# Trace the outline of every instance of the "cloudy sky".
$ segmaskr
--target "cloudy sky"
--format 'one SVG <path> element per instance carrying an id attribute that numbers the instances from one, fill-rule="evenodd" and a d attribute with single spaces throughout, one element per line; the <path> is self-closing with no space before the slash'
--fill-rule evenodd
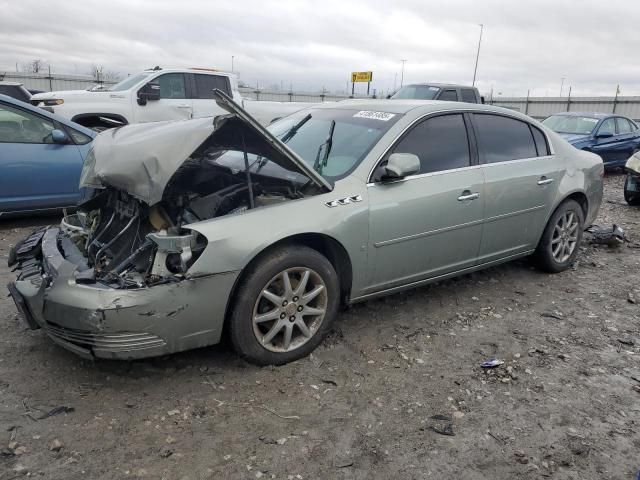
<path id="1" fill-rule="evenodd" d="M 532 96 L 558 96 L 563 76 L 565 96 L 571 84 L 573 95 L 613 95 L 618 83 L 623 95 L 640 95 L 640 1 L 636 0 L 408 0 L 242 1 L 198 0 L 0 0 L 0 69 L 13 71 L 36 57 L 50 64 L 54 73 L 86 73 L 92 63 L 109 70 L 130 74 L 151 66 L 206 66 L 231 70 L 231 55 L 235 56 L 235 69 L 246 83 L 268 87 L 274 85 L 301 90 L 344 90 L 351 71 L 371 70 L 375 73 L 372 87 L 385 92 L 400 84 L 401 59 L 406 59 L 404 83 L 429 81 L 467 83 L 472 81 L 480 24 L 485 25 L 477 77 L 481 92 L 507 96 L 525 95 L 529 88 Z"/>

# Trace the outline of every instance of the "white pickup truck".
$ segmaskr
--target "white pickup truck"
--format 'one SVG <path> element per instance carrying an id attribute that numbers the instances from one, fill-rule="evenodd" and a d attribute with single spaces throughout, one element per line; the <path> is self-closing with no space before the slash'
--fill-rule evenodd
<path id="1" fill-rule="evenodd" d="M 48 92 L 34 95 L 30 100 L 32 104 L 70 119 L 75 122 L 98 131 L 127 124 L 214 116 L 227 113 L 219 107 L 213 99 L 213 89 L 219 89 L 226 93 L 239 103 L 263 125 L 312 105 L 311 103 L 294 102 L 244 101 L 239 91 L 235 74 L 207 69 L 161 69 L 157 67 L 128 77 L 117 84 L 105 89 Z"/>

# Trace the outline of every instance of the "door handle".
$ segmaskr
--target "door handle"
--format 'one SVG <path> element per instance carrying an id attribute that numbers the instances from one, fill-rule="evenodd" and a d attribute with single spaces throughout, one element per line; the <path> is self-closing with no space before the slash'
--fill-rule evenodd
<path id="1" fill-rule="evenodd" d="M 468 190 L 461 193 L 463 194 L 456 199 L 459 201 L 461 201 L 474 200 L 479 198 L 479 193 L 470 193 Z"/>
<path id="2" fill-rule="evenodd" d="M 537 184 L 541 186 L 549 184 L 553 182 L 555 180 L 552 178 L 547 178 L 546 176 L 542 176 L 537 182 Z"/>
<path id="3" fill-rule="evenodd" d="M 177 108 L 191 108 L 191 106 L 187 104 L 179 104 L 178 103 Z"/>

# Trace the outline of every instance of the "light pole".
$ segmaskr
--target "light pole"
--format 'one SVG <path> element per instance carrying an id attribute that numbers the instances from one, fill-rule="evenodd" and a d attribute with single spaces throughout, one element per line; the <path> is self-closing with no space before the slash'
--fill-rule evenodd
<path id="1" fill-rule="evenodd" d="M 473 77 L 472 86 L 475 86 L 475 84 L 477 69 L 482 38 L 483 30 L 483 24 L 479 24 L 480 28 L 480 32 L 478 46 L 475 64 Z"/>
<path id="2" fill-rule="evenodd" d="M 563 88 L 564 80 L 565 82 L 565 77 L 562 77 L 561 79 L 560 96 L 561 98 L 562 96 Z"/>
<path id="3" fill-rule="evenodd" d="M 401 62 L 402 62 L 401 77 L 401 82 L 400 87 L 404 86 L 403 85 L 404 70 L 405 64 L 407 61 L 406 59 L 402 59 Z"/>
<path id="4" fill-rule="evenodd" d="M 234 55 L 232 55 L 231 58 L 231 73 L 235 72 L 234 71 Z"/>

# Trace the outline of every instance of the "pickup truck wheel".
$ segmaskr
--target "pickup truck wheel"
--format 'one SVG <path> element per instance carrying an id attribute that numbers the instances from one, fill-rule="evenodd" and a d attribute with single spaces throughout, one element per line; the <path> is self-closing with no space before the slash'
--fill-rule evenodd
<path id="1" fill-rule="evenodd" d="M 575 200 L 567 199 L 559 206 L 548 221 L 533 258 L 534 262 L 539 269 L 551 273 L 556 273 L 566 270 L 574 261 L 578 253 L 584 226 L 584 214 L 582 208 Z"/>
<path id="2" fill-rule="evenodd" d="M 229 331 L 231 340 L 237 352 L 249 362 L 259 365 L 280 365 L 302 358 L 314 350 L 328 333 L 337 314 L 340 295 L 338 276 L 331 263 L 317 251 L 304 246 L 292 246 L 276 250 L 258 261 L 251 269 L 240 286 L 230 318 Z"/>

